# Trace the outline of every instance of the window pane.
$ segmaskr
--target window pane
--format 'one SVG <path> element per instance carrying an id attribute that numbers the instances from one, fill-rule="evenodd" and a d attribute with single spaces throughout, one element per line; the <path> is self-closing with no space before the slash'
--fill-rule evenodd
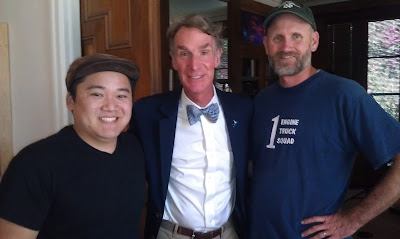
<path id="1" fill-rule="evenodd" d="M 391 56 L 400 55 L 400 19 L 393 19 L 395 20 L 390 20 L 371 22 L 368 23 L 368 35 L 369 33 L 368 40 L 369 44 L 368 53 L 368 57 Z"/>
<path id="2" fill-rule="evenodd" d="M 228 68 L 228 39 L 222 39 L 222 53 L 220 61 L 220 65 L 216 68 Z M 217 78 L 218 80 L 218 77 Z"/>
<path id="3" fill-rule="evenodd" d="M 393 19 L 395 20 L 390 20 L 371 22 L 368 23 L 368 41 L 369 45 L 368 52 L 368 62 L 367 89 L 368 93 L 372 94 L 375 100 L 390 114 L 397 119 L 399 119 L 399 108 L 400 76 L 400 19 Z M 388 95 L 373 95 L 377 93 L 390 93 Z M 389 95 L 395 93 L 397 95 Z"/>
<path id="4" fill-rule="evenodd" d="M 368 93 L 400 93 L 400 56 L 395 58 L 374 58 L 368 60 L 368 80 L 367 78 L 368 86 Z"/>
<path id="5" fill-rule="evenodd" d="M 216 69 L 215 74 L 215 79 L 228 79 L 228 69 Z"/>
<path id="6" fill-rule="evenodd" d="M 382 108 L 396 119 L 399 119 L 399 95 L 386 95 L 382 96 L 373 96 L 376 101 L 380 104 Z"/>

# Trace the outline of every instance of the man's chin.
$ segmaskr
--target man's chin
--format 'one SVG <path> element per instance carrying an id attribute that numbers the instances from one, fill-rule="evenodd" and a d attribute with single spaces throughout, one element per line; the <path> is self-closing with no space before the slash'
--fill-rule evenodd
<path id="1" fill-rule="evenodd" d="M 293 76 L 301 72 L 301 71 L 306 68 L 302 65 L 301 64 L 291 65 L 285 64 L 287 65 L 278 65 L 280 66 L 275 65 L 274 70 L 275 73 L 279 76 Z"/>
<path id="2" fill-rule="evenodd" d="M 98 133 L 99 137 L 105 140 L 113 140 L 115 139 L 122 133 L 123 129 L 124 128 L 120 128 L 116 129 L 116 128 L 112 130 L 111 129 L 105 130 L 101 132 Z"/>
<path id="3" fill-rule="evenodd" d="M 280 76 L 291 76 L 296 75 L 299 71 L 297 69 L 289 68 L 283 68 L 275 70 L 275 73 Z"/>

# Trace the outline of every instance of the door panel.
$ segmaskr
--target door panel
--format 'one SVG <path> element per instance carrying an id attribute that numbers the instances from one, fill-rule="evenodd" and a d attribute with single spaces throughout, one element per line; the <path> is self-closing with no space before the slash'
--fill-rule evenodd
<path id="1" fill-rule="evenodd" d="M 82 54 L 87 55 L 97 53 L 106 53 L 133 60 L 139 67 L 141 71 L 141 76 L 135 92 L 135 100 L 145 96 L 151 95 L 162 91 L 161 70 L 160 18 L 160 5 L 158 0 L 149 0 L 145 1 L 139 0 L 80 0 L 81 12 L 81 18 Z"/>

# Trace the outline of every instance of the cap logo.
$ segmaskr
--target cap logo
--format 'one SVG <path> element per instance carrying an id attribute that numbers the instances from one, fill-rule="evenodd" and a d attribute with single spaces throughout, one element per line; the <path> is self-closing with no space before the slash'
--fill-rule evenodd
<path id="1" fill-rule="evenodd" d="M 300 6 L 291 1 L 287 1 L 285 2 L 282 4 L 281 4 L 280 8 L 284 8 L 284 9 L 296 7 L 301 8 Z"/>

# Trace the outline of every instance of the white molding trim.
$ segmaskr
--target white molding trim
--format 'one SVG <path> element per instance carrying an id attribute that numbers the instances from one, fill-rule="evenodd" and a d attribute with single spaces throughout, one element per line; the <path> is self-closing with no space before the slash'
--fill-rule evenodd
<path id="1" fill-rule="evenodd" d="M 51 35 L 52 75 L 54 119 L 54 125 L 57 131 L 67 125 L 72 123 L 72 117 L 66 106 L 65 100 L 67 91 L 65 85 L 65 80 L 66 73 L 70 64 L 74 60 L 81 55 L 80 30 L 80 19 L 79 0 L 49 0 L 51 12 Z"/>

